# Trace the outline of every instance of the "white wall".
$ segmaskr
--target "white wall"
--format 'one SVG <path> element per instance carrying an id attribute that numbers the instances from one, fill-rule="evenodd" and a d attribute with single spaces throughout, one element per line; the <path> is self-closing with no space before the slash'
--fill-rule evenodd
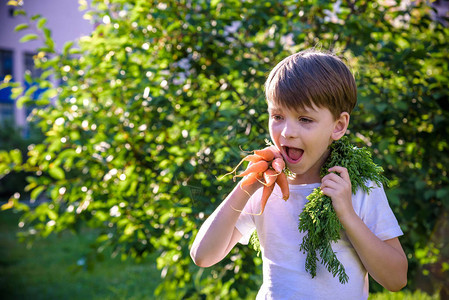
<path id="1" fill-rule="evenodd" d="M 52 32 L 52 37 L 55 42 L 57 50 L 61 50 L 64 46 L 65 42 L 75 40 L 84 35 L 89 35 L 94 26 L 82 17 L 85 12 L 79 11 L 78 0 L 24 0 L 23 8 L 29 16 L 37 14 L 40 14 L 47 19 L 47 25 Z M 24 69 L 24 53 L 33 53 L 39 47 L 43 45 L 41 41 L 37 40 L 21 43 L 19 41 L 23 36 L 29 33 L 36 33 L 30 29 L 17 32 L 13 29 L 18 25 L 26 22 L 25 16 L 10 16 L 10 10 L 11 6 L 6 6 L 7 0 L 0 0 L 0 49 L 13 51 L 13 77 L 17 80 L 23 80 Z M 15 108 L 15 118 L 17 126 L 24 127 L 26 123 L 26 118 L 24 109 L 19 109 Z"/>

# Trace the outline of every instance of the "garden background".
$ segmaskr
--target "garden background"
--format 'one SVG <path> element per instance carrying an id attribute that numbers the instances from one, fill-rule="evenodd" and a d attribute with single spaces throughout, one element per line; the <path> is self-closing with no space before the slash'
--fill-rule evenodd
<path id="1" fill-rule="evenodd" d="M 205 269 L 197 268 L 189 257 L 189 247 L 199 227 L 235 184 L 230 178 L 217 179 L 236 165 L 246 150 L 260 148 L 268 137 L 263 84 L 269 70 L 286 55 L 311 47 L 332 50 L 345 59 L 354 73 L 358 87 L 358 105 L 352 117 L 348 135 L 355 144 L 368 147 L 391 181 L 386 194 L 405 234 L 401 240 L 409 261 L 409 283 L 404 292 L 392 297 L 389 293 L 378 294 L 380 299 L 424 299 L 449 297 L 449 221 L 448 149 L 449 123 L 448 55 L 449 43 L 448 18 L 436 17 L 437 11 L 426 1 L 272 1 L 203 0 L 157 1 L 94 0 L 88 3 L 80 0 L 80 8 L 96 27 L 90 35 L 66 44 L 61 52 L 57 51 L 44 16 L 28 16 L 17 0 L 8 2 L 25 21 L 16 31 L 33 28 L 36 33 L 24 35 L 23 41 L 41 39 L 44 45 L 36 50 L 35 64 L 41 71 L 39 77 L 24 74 L 30 86 L 25 88 L 6 75 L 0 87 L 10 87 L 18 105 L 34 108 L 29 120 L 33 133 L 28 141 L 20 137 L 20 132 L 3 124 L 0 157 L 1 195 L 5 201 L 2 207 L 2 273 L 0 289 L 12 297 L 26 297 L 26 287 L 46 298 L 60 298 L 66 288 L 75 299 L 86 289 L 94 290 L 92 298 L 236 299 L 254 297 L 261 280 L 261 260 L 252 249 L 239 245 L 217 266 Z M 28 280 L 46 274 L 60 274 L 47 282 Z M 35 264 L 31 269 L 42 271 L 37 274 L 26 273 L 24 263 Z M 383 289 L 371 280 L 373 298 Z M 15 231 L 23 244 L 17 244 Z"/>

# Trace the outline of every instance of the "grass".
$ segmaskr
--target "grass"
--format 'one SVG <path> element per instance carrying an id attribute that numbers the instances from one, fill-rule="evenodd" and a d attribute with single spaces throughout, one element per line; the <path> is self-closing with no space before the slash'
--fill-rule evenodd
<path id="1" fill-rule="evenodd" d="M 94 238 L 94 231 L 87 231 L 82 235 L 76 236 L 69 233 L 65 233 L 59 236 L 53 235 L 45 239 L 36 241 L 31 248 L 27 248 L 25 244 L 18 242 L 16 237 L 18 216 L 11 211 L 0 211 L 0 293 L 2 299 L 121 299 L 154 299 L 153 293 L 160 281 L 160 273 L 155 266 L 155 257 L 148 258 L 143 263 L 136 263 L 130 260 L 125 261 L 107 256 L 103 261 L 96 262 L 92 272 L 83 267 L 86 256 L 89 252 L 89 244 Z"/>
<path id="2" fill-rule="evenodd" d="M 140 299 L 155 299 L 154 292 L 157 286 L 161 282 L 160 273 L 155 266 L 155 257 L 150 257 L 140 264 L 130 260 L 124 261 L 106 256 L 104 260 L 96 263 L 92 271 L 88 271 L 83 263 L 89 251 L 89 244 L 95 239 L 95 231 L 87 230 L 81 235 L 76 235 L 65 233 L 59 236 L 55 235 L 36 241 L 32 248 L 27 248 L 25 244 L 18 242 L 16 235 L 18 230 L 17 225 L 19 216 L 9 210 L 0 212 L 0 291 L 1 299 L 31 299 L 36 300 L 43 299 L 47 300 L 58 299 Z M 439 300 L 439 296 L 431 296 L 419 291 L 404 291 L 396 293 L 385 292 L 370 295 L 369 300 Z"/>
<path id="3" fill-rule="evenodd" d="M 434 295 L 432 296 L 420 291 L 416 291 L 412 292 L 408 291 L 403 291 L 401 292 L 395 292 L 397 293 L 390 292 L 386 292 L 374 294 L 369 296 L 369 300 L 438 300 L 440 299 L 438 295 Z"/>

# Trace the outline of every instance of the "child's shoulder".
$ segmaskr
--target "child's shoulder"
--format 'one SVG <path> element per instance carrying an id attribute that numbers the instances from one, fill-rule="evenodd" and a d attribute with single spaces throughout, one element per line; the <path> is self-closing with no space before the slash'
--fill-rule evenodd
<path id="1" fill-rule="evenodd" d="M 385 194 L 385 192 L 383 184 L 379 182 L 376 182 L 372 180 L 366 180 L 363 185 L 360 185 L 355 191 L 355 193 L 353 193 L 353 197 L 374 197 L 379 195 L 380 194 Z"/>
<path id="2" fill-rule="evenodd" d="M 365 184 L 364 188 L 359 187 L 356 192 L 352 197 L 352 201 L 354 209 L 359 215 L 372 213 L 376 212 L 383 213 L 381 211 L 390 210 L 389 203 L 384 187 L 381 183 L 377 183 L 373 181 L 369 180 Z"/>

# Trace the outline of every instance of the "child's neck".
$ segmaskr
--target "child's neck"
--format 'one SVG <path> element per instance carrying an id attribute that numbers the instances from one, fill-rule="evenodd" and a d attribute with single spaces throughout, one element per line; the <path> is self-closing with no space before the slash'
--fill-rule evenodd
<path id="1" fill-rule="evenodd" d="M 295 174 L 297 175 L 293 178 L 294 177 L 289 177 L 288 180 L 289 185 L 299 185 L 310 184 L 319 183 L 322 181 L 318 173 L 317 176 L 312 176 L 304 174 L 305 175 L 301 175 Z"/>

